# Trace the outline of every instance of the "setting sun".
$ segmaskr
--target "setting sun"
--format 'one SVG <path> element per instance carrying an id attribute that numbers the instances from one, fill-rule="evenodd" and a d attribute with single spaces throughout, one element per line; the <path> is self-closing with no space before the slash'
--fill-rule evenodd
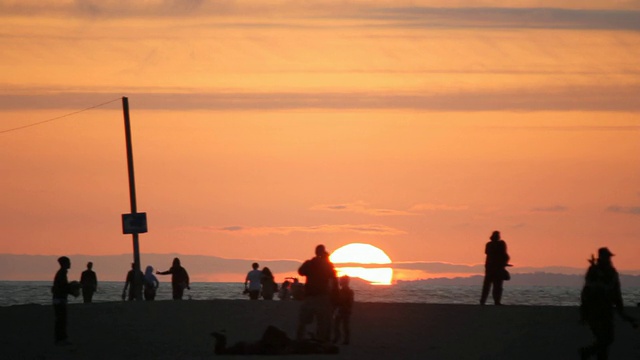
<path id="1" fill-rule="evenodd" d="M 351 243 L 335 250 L 331 255 L 330 259 L 335 265 L 339 276 L 345 275 L 362 279 L 376 285 L 387 285 L 391 284 L 393 273 L 392 267 L 379 267 L 374 265 L 387 264 L 391 264 L 392 262 L 388 255 L 382 250 L 369 244 L 357 243 Z M 346 265 L 341 268 L 341 264 Z M 353 266 L 355 265 L 365 265 L 363 266 Z"/>

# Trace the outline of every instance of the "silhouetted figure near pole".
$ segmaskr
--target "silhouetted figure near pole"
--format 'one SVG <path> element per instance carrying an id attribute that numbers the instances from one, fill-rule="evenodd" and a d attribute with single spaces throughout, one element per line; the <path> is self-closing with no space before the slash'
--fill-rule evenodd
<path id="1" fill-rule="evenodd" d="M 96 273 L 92 269 L 93 263 L 88 261 L 86 270 L 82 272 L 80 282 L 82 289 L 83 303 L 92 303 L 93 294 L 97 291 L 97 277 Z"/>
<path id="2" fill-rule="evenodd" d="M 304 262 L 300 267 L 298 271 L 299 275 L 308 277 L 304 287 L 304 299 L 300 309 L 296 336 L 298 341 L 303 339 L 306 326 L 315 319 L 317 328 L 315 336 L 318 341 L 327 342 L 330 340 L 331 325 L 332 297 L 337 291 L 337 282 L 335 270 L 333 265 L 329 259 L 329 254 L 323 245 L 318 245 L 315 250 L 316 257 Z"/>
<path id="3" fill-rule="evenodd" d="M 486 244 L 485 251 L 486 256 L 485 267 L 485 273 L 480 302 L 481 305 L 485 305 L 489 292 L 493 286 L 492 295 L 495 305 L 502 305 L 501 301 L 503 290 L 503 282 L 510 279 L 509 274 L 505 267 L 512 266 L 508 264 L 510 258 L 507 252 L 507 246 L 505 241 L 501 239 L 500 231 L 494 231 L 490 237 L 490 241 Z"/>
<path id="4" fill-rule="evenodd" d="M 254 262 L 252 265 L 252 270 L 247 273 L 244 284 L 245 288 L 244 292 L 249 294 L 250 300 L 258 300 L 261 290 L 262 275 L 262 271 L 258 270 L 259 264 Z"/>
<path id="5" fill-rule="evenodd" d="M 71 266 L 70 258 L 63 256 L 57 260 L 61 268 L 56 272 L 52 288 L 52 300 L 54 311 L 55 324 L 54 329 L 55 344 L 59 346 L 66 346 L 72 344 L 68 341 L 67 330 L 67 305 L 68 295 L 71 294 L 75 297 L 79 296 L 80 284 L 76 281 L 68 283 L 67 273 Z"/>
<path id="6" fill-rule="evenodd" d="M 131 263 L 131 270 L 127 274 L 122 294 L 122 299 L 130 301 L 135 300 L 142 300 L 136 297 L 142 292 L 140 291 L 136 291 L 136 286 L 142 285 L 142 276 L 141 272 L 137 272 L 136 269 L 135 263 Z M 139 279 L 136 282 L 136 276 Z"/>
<path id="7" fill-rule="evenodd" d="M 598 250 L 598 257 L 597 261 L 593 256 L 590 260 L 591 265 L 586 273 L 584 286 L 581 293 L 581 304 L 580 308 L 581 320 L 588 324 L 595 338 L 594 344 L 580 349 L 581 359 L 588 359 L 595 355 L 598 360 L 607 360 L 609 349 L 614 340 L 614 327 L 613 312 L 614 308 L 623 320 L 630 322 L 634 328 L 638 326 L 635 319 L 624 313 L 619 276 L 617 270 L 613 267 L 611 259 L 613 255 L 608 248 L 604 247 Z"/>
<path id="8" fill-rule="evenodd" d="M 144 290 L 144 299 L 147 301 L 153 301 L 156 295 L 157 289 L 159 286 L 159 282 L 153 272 L 153 266 L 146 266 L 143 282 Z"/>
<path id="9" fill-rule="evenodd" d="M 156 274 L 163 275 L 172 274 L 172 292 L 173 300 L 182 300 L 185 288 L 190 290 L 190 283 L 189 276 L 185 268 L 181 266 L 180 259 L 176 257 L 173 261 L 172 266 L 169 270 L 162 272 L 156 272 Z"/>

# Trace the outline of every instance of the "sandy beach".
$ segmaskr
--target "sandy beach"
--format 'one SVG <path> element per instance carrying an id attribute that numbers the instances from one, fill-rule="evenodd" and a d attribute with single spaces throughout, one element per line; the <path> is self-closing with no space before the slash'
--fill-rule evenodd
<path id="1" fill-rule="evenodd" d="M 295 302 L 267 301 L 213 300 L 209 301 L 166 301 L 130 303 L 117 302 L 69 305 L 68 334 L 73 347 L 56 347 L 53 343 L 53 311 L 51 306 L 25 305 L 0 308 L 0 320 L 3 326 L 0 338 L 1 358 L 6 359 L 205 359 L 214 357 L 212 331 L 225 330 L 230 343 L 257 340 L 268 325 L 274 325 L 294 335 L 299 303 Z M 338 355 L 307 355 L 285 356 L 290 359 L 336 358 L 341 359 L 577 359 L 577 348 L 591 341 L 591 335 L 587 328 L 578 323 L 578 308 L 572 307 L 502 306 L 377 303 L 356 303 L 352 320 L 352 344 L 341 347 Z M 611 359 L 640 359 L 640 332 L 617 320 L 616 339 L 611 352 Z M 629 314 L 640 318 L 640 308 L 628 307 Z M 223 358 L 249 358 L 249 356 L 216 356 Z"/>

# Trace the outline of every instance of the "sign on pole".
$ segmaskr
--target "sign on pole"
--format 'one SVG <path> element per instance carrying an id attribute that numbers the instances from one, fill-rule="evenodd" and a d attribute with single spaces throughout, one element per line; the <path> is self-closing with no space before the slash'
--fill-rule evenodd
<path id="1" fill-rule="evenodd" d="M 123 234 L 132 234 L 147 233 L 147 222 L 146 213 L 131 213 L 129 214 L 122 214 L 122 218 Z"/>

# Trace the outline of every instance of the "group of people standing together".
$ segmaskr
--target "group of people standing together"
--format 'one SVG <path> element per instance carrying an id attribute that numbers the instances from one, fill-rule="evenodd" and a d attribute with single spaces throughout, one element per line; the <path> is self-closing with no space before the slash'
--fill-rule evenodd
<path id="1" fill-rule="evenodd" d="M 136 274 L 135 266 L 132 262 L 132 268 L 127 274 L 124 288 L 122 294 L 122 300 L 137 300 L 141 292 L 145 301 L 154 301 L 157 290 L 159 286 L 159 282 L 154 273 L 154 269 L 151 265 L 146 267 L 144 274 L 139 272 Z M 182 300 L 185 289 L 190 289 L 190 280 L 187 270 L 181 266 L 180 258 L 175 257 L 173 261 L 171 268 L 166 271 L 156 271 L 155 274 L 162 275 L 172 275 L 171 279 L 172 287 L 172 296 L 173 300 Z M 136 283 L 142 285 L 142 292 L 136 290 Z"/>
<path id="2" fill-rule="evenodd" d="M 315 257 L 304 262 L 298 269 L 298 274 L 307 278 L 301 296 L 295 339 L 290 339 L 285 332 L 273 326 L 268 327 L 259 341 L 249 343 L 244 340 L 228 347 L 226 337 L 223 333 L 215 332 L 211 334 L 216 339 L 215 354 L 228 355 L 233 354 L 256 355 L 311 354 L 315 353 L 334 354 L 338 352 L 338 348 L 335 344 L 341 341 L 345 345 L 349 344 L 351 335 L 350 328 L 350 318 L 355 295 L 349 284 L 350 277 L 344 275 L 338 279 L 334 266 L 330 260 L 324 245 L 318 245 L 315 249 Z M 247 275 L 245 281 L 245 293 L 249 295 L 251 300 L 257 300 L 261 294 L 265 300 L 271 300 L 277 286 L 269 269 L 265 267 L 262 271 L 258 270 L 260 264 L 252 263 L 252 269 Z M 285 294 L 282 300 L 289 299 L 286 291 L 281 291 L 290 289 L 286 280 L 279 294 Z M 306 332 L 307 326 L 315 321 L 316 326 L 315 331 Z"/>
<path id="3" fill-rule="evenodd" d="M 348 344 L 350 340 L 350 330 L 349 321 L 355 294 L 349 285 L 349 276 L 343 276 L 338 280 L 335 268 L 329 259 L 329 254 L 323 245 L 318 245 L 315 250 L 315 257 L 304 262 L 298 270 L 298 274 L 307 278 L 304 285 L 295 278 L 287 278 L 279 289 L 270 268 L 266 267 L 259 271 L 259 263 L 252 263 L 252 270 L 246 274 L 244 293 L 249 295 L 250 300 L 257 300 L 261 297 L 265 300 L 272 300 L 276 292 L 281 300 L 302 300 L 296 334 L 297 340 L 302 340 L 305 336 L 306 326 L 315 320 L 317 327 L 313 334 L 314 338 L 320 341 L 329 341 L 332 329 L 331 324 L 333 319 L 334 324 L 333 331 L 334 335 L 333 342 L 338 342 L 343 336 L 343 343 Z"/>
<path id="4" fill-rule="evenodd" d="M 244 294 L 248 295 L 251 300 L 257 300 L 261 297 L 265 300 L 273 300 L 275 293 L 280 300 L 302 300 L 304 285 L 299 282 L 297 278 L 287 278 L 279 287 L 271 270 L 267 266 L 259 271 L 259 264 L 254 262 L 252 265 L 252 270 L 247 273 L 244 284 Z"/>

